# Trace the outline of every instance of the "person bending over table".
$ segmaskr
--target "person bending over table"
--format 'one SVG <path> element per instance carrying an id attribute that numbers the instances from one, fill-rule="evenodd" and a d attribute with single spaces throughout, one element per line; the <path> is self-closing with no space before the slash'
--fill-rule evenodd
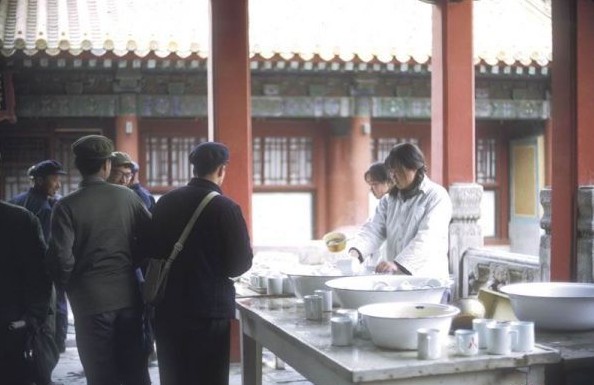
<path id="1" fill-rule="evenodd" d="M 409 143 L 401 143 L 392 148 L 384 163 L 394 183 L 390 192 L 382 197 L 372 219 L 363 225 L 349 245 L 349 255 L 362 261 L 370 254 L 376 252 L 385 240 L 388 261 L 380 261 L 375 268 L 376 273 L 418 275 L 446 279 L 449 271 L 448 256 L 448 231 L 452 213 L 452 206 L 448 193 L 444 187 L 430 180 L 426 173 L 425 159 L 423 153 L 416 145 Z"/>

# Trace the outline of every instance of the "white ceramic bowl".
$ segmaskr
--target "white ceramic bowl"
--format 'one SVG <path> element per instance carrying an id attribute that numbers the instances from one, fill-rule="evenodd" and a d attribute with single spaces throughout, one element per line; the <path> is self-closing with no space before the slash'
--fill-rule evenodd
<path id="1" fill-rule="evenodd" d="M 361 306 L 374 303 L 387 302 L 409 302 L 440 303 L 445 291 L 449 286 L 449 282 L 433 278 L 425 277 L 394 275 L 369 275 L 365 276 L 357 276 L 337 278 L 326 282 L 326 286 L 332 289 L 341 306 L 345 308 L 357 309 Z"/>
<path id="2" fill-rule="evenodd" d="M 432 328 L 439 329 L 443 344 L 447 338 L 453 317 L 458 314 L 460 310 L 456 306 L 430 303 L 404 302 L 389 302 L 372 304 L 363 306 L 358 309 L 359 314 L 367 328 L 374 344 L 380 347 L 402 350 L 417 350 L 417 328 Z"/>
<path id="3" fill-rule="evenodd" d="M 586 283 L 556 282 L 536 282 L 532 283 L 521 283 L 506 285 L 499 290 L 508 295 L 515 314 L 518 319 L 528 321 L 534 321 L 537 328 L 544 329 L 574 331 L 594 329 L 594 284 Z"/>

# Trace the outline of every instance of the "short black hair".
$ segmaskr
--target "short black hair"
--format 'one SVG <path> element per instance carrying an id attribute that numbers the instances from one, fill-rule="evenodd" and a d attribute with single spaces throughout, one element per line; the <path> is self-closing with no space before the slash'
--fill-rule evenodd
<path id="1" fill-rule="evenodd" d="M 92 159 L 77 157 L 75 157 L 74 161 L 76 166 L 80 173 L 84 176 L 88 175 L 92 175 L 98 172 L 106 161 L 106 159 Z"/>
<path id="2" fill-rule="evenodd" d="M 425 157 L 421 150 L 414 144 L 410 143 L 401 143 L 394 146 L 391 150 L 384 163 L 387 169 L 391 169 L 398 166 L 417 171 L 417 173 L 422 173 L 423 175 L 426 171 Z"/>
<path id="3" fill-rule="evenodd" d="M 365 179 L 369 178 L 373 181 L 381 183 L 385 183 L 391 181 L 386 168 L 384 162 L 374 162 L 365 173 L 364 176 Z"/>

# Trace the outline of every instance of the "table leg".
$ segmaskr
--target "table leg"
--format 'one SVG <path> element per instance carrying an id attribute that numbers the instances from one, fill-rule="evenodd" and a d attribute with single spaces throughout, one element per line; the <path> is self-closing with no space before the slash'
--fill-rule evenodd
<path id="1" fill-rule="evenodd" d="M 262 346 L 255 340 L 242 332 L 241 337 L 242 370 L 242 385 L 262 385 Z"/>

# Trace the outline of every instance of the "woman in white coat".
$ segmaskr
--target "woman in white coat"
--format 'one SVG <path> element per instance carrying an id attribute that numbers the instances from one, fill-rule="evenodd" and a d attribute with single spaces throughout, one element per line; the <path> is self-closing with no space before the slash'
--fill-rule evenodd
<path id="1" fill-rule="evenodd" d="M 410 143 L 400 143 L 393 148 L 384 162 L 394 183 L 394 187 L 380 201 L 373 218 L 362 226 L 360 230 L 350 244 L 349 255 L 362 260 L 370 254 L 376 252 L 385 240 L 388 260 L 379 262 L 374 271 L 380 273 L 389 273 L 428 276 L 447 279 L 449 274 L 448 253 L 448 230 L 452 212 L 452 205 L 447 191 L 441 186 L 430 180 L 426 173 L 426 169 L 424 155 L 418 147 Z"/>

